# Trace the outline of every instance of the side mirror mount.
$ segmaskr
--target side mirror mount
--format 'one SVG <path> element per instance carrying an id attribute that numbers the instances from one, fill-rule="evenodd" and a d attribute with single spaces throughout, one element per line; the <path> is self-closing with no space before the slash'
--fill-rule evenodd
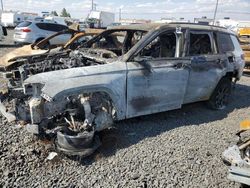
<path id="1" fill-rule="evenodd" d="M 153 59 L 150 57 L 144 57 L 136 56 L 135 58 L 134 56 L 134 61 L 138 63 L 144 67 L 147 71 L 147 73 L 152 73 L 153 71 L 153 69 L 150 63 L 148 62 Z"/>
<path id="2" fill-rule="evenodd" d="M 181 26 L 177 26 L 176 29 L 176 34 L 178 35 L 182 35 L 183 34 Z"/>

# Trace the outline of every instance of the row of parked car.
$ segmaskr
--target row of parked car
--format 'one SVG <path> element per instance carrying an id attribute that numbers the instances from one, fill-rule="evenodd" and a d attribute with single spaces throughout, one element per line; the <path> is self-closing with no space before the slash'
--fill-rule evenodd
<path id="1" fill-rule="evenodd" d="M 232 84 L 240 79 L 245 65 L 244 56 L 236 34 L 221 27 L 182 23 L 171 23 L 169 24 L 146 24 L 119 26 L 104 30 L 89 29 L 81 32 L 75 27 L 69 28 L 42 40 L 35 40 L 31 37 L 34 43 L 15 50 L 0 59 L 0 71 L 1 95 L 0 112 L 10 121 L 22 121 L 27 123 L 27 130 L 38 135 L 44 134 L 56 137 L 57 149 L 69 155 L 78 155 L 85 156 L 91 154 L 100 144 L 99 138 L 100 132 L 112 128 L 113 122 L 121 120 L 180 108 L 185 104 L 204 100 L 212 109 L 221 110 L 225 108 L 230 100 L 230 96 Z M 53 38 L 68 34 L 70 39 L 66 44 L 54 45 Z M 22 30 L 31 29 L 39 26 L 26 23 L 18 28 L 15 35 Z"/>

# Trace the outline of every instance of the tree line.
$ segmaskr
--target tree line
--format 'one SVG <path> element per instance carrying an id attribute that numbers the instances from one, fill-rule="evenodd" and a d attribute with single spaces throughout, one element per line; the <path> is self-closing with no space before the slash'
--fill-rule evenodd
<path id="1" fill-rule="evenodd" d="M 60 15 L 62 17 L 71 17 L 70 12 L 69 14 L 65 8 L 63 8 Z M 58 16 L 59 16 L 57 12 L 55 11 L 51 11 L 51 15 Z"/>

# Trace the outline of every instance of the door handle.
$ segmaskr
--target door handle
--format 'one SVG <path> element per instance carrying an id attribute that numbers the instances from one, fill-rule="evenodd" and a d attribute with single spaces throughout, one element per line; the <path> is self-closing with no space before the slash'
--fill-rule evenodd
<path id="1" fill-rule="evenodd" d="M 216 62 L 216 63 L 221 64 L 222 62 L 222 60 L 221 59 L 217 59 Z"/>
<path id="2" fill-rule="evenodd" d="M 183 63 L 178 63 L 173 66 L 175 69 L 179 69 L 183 67 Z"/>

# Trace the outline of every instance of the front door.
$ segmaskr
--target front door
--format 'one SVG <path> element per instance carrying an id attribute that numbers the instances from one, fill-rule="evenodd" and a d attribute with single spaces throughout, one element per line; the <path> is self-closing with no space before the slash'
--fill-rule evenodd
<path id="1" fill-rule="evenodd" d="M 183 102 L 189 75 L 189 70 L 186 66 L 190 64 L 190 60 L 188 59 L 176 57 L 178 53 L 176 47 L 178 42 L 176 33 L 169 31 L 161 34 L 157 37 L 147 45 L 146 45 L 133 62 L 128 62 L 127 67 L 128 71 L 127 76 L 127 118 L 143 115 L 165 111 L 180 108 Z"/>

